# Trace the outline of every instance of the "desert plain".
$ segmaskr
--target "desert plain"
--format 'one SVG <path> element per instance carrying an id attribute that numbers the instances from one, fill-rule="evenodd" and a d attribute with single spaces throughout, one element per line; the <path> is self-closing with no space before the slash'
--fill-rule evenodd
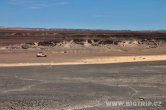
<path id="1" fill-rule="evenodd" d="M 155 31 L 135 31 L 123 30 L 119 31 L 101 30 L 88 30 L 66 29 L 44 29 L 22 28 L 8 28 L 0 27 L 0 80 L 0 109 L 5 110 L 162 110 L 166 109 L 166 81 L 166 31 L 161 30 Z M 124 106 L 124 105 L 113 107 L 106 104 L 109 101 L 138 101 L 149 102 L 159 101 L 162 103 L 157 106 Z M 36 57 L 37 52 L 42 52 L 48 56 L 46 57 Z"/>

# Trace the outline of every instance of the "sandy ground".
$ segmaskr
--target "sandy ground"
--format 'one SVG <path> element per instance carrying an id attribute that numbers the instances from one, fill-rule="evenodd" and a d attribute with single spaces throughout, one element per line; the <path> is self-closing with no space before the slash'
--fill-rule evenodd
<path id="1" fill-rule="evenodd" d="M 141 46 L 136 46 L 130 45 L 126 47 L 113 46 L 107 47 L 80 47 L 76 46 L 72 48 L 68 45 L 64 47 L 57 47 L 53 48 L 49 47 L 45 47 L 42 49 L 5 49 L 1 48 L 0 53 L 0 110 L 157 110 L 165 110 L 166 102 L 166 85 L 165 81 L 166 77 L 166 46 L 154 48 L 148 48 Z M 131 106 L 127 107 L 122 106 L 118 107 L 112 107 L 105 104 L 109 101 L 145 101 L 143 102 L 152 101 L 150 102 L 158 101 L 162 102 L 160 106 L 136 107 Z M 36 54 L 41 51 L 49 56 L 45 58 L 37 58 Z"/>
<path id="2" fill-rule="evenodd" d="M 154 48 L 134 47 L 123 47 L 113 46 L 109 48 L 103 47 L 76 47 L 78 48 L 72 47 L 73 48 L 67 47 L 66 47 L 46 48 L 42 50 L 34 49 L 26 49 L 28 50 L 21 49 L 8 49 L 0 50 L 0 65 L 1 67 L 10 66 L 28 66 L 47 65 L 67 65 L 86 64 L 99 64 L 114 63 L 129 62 L 148 61 L 165 61 L 166 59 L 166 50 L 165 46 L 161 47 Z M 37 59 L 36 54 L 41 51 L 48 55 L 48 57 L 44 58 L 38 58 Z"/>
<path id="3" fill-rule="evenodd" d="M 151 56 L 132 56 L 116 57 L 96 57 L 88 59 L 79 59 L 77 62 L 77 60 L 70 62 L 65 62 L 65 59 L 64 62 L 55 62 L 39 63 L 14 63 L 6 64 L 2 63 L 1 62 L 0 67 L 5 67 L 20 66 L 40 66 L 55 65 L 73 65 L 88 64 L 105 64 L 116 63 L 131 62 L 136 62 L 151 61 L 166 61 L 166 55 L 155 55 Z"/>
<path id="4" fill-rule="evenodd" d="M 78 31 L 72 30 L 74 31 L 61 30 L 61 34 L 57 34 L 57 31 L 53 31 L 55 39 L 49 34 L 44 31 L 34 35 L 34 30 L 24 32 L 20 30 L 4 33 L 2 29 L 0 45 L 0 110 L 165 110 L 166 108 L 166 51 L 165 36 L 165 31 L 148 32 L 132 32 L 128 31 L 124 32 L 120 31 L 118 33 L 105 31 L 95 32 L 89 35 L 89 31 Z M 134 101 L 139 102 L 141 101 L 146 103 L 150 101 L 151 102 L 159 101 L 161 103 L 156 106 L 151 105 L 149 106 L 119 106 L 113 107 L 106 104 L 111 101 L 128 101 L 132 102 Z M 49 56 L 45 58 L 37 58 L 36 55 L 38 52 L 43 52 Z"/>

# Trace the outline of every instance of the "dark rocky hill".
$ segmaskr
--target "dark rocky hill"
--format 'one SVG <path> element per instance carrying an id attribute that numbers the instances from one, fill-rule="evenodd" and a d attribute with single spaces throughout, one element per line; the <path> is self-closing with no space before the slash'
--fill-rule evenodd
<path id="1" fill-rule="evenodd" d="M 139 31 L 121 30 L 117 31 L 113 30 L 97 30 L 69 29 L 52 29 L 32 28 L 7 28 L 1 27 L 0 30 L 0 46 L 4 46 L 9 45 L 24 43 L 32 43 L 36 42 L 41 44 L 42 45 L 49 45 L 54 44 L 65 41 L 73 41 L 74 43 L 81 44 L 86 41 L 90 43 L 107 44 L 118 44 L 118 42 L 122 42 L 128 40 L 136 40 L 139 42 L 137 43 L 154 42 L 166 42 L 166 31 L 162 30 L 158 31 Z"/>

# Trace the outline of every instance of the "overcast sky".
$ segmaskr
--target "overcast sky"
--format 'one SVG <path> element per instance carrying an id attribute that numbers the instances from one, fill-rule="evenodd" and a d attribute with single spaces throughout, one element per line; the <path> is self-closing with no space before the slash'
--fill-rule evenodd
<path id="1" fill-rule="evenodd" d="M 125 30 L 162 30 L 166 29 L 166 0 L 0 0 L 0 26 L 21 27 L 26 27 L 57 28 L 69 28 L 90 29 L 102 29 Z"/>

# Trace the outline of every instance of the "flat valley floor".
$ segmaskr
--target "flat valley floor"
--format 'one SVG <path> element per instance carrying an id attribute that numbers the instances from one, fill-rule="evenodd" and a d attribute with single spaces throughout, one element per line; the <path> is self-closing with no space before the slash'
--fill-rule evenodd
<path id="1" fill-rule="evenodd" d="M 166 108 L 166 61 L 157 61 L 155 62 L 143 62 L 129 63 L 107 64 L 90 65 L 50 66 L 40 66 L 18 67 L 0 67 L 0 110 L 165 110 Z M 158 106 L 146 106 L 142 107 L 124 106 L 108 106 L 107 103 L 112 101 L 141 101 L 145 102 L 149 101 L 153 102 L 158 101 L 163 102 Z"/>

